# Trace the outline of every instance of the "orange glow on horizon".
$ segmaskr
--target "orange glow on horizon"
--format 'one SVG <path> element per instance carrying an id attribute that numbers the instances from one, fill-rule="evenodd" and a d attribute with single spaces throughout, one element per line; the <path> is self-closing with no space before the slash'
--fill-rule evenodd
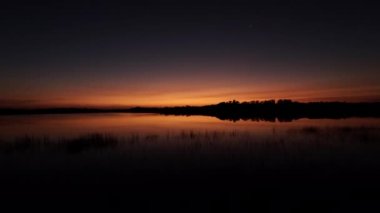
<path id="1" fill-rule="evenodd" d="M 182 106 L 187 105 L 198 106 L 210 104 L 215 104 L 220 102 L 232 100 L 245 101 L 259 100 L 259 101 L 271 99 L 290 99 L 296 101 L 306 102 L 315 101 L 345 101 L 349 102 L 370 101 L 378 101 L 379 88 L 340 89 L 300 90 L 295 89 L 264 91 L 264 90 L 256 92 L 254 91 L 234 90 L 228 89 L 196 91 L 188 91 L 174 92 L 165 91 L 152 93 L 142 92 L 129 93 L 129 95 L 96 95 L 95 91 L 93 95 L 85 95 L 78 92 L 76 96 L 70 96 L 70 98 L 63 98 L 49 101 L 49 97 L 45 97 L 44 100 L 36 103 L 25 104 L 20 106 L 27 107 L 66 107 L 70 106 L 79 107 L 122 107 L 145 106 L 159 107 L 164 106 Z"/>
<path id="2" fill-rule="evenodd" d="M 260 81 L 251 83 L 243 77 L 239 81 L 235 79 L 226 82 L 225 77 L 218 79 L 212 79 L 206 76 L 204 80 L 187 80 L 160 81 L 156 82 L 147 80 L 143 85 L 113 83 L 91 87 L 87 85 L 78 87 L 64 85 L 53 89 L 45 89 L 27 90 L 29 95 L 25 95 L 25 90 L 16 90 L 11 93 L 15 99 L 6 99 L 7 94 L 0 94 L 3 99 L 0 103 L 0 107 L 108 107 L 159 106 L 183 106 L 187 105 L 198 106 L 202 105 L 215 104 L 220 102 L 233 100 L 244 101 L 277 99 L 289 99 L 302 102 L 319 101 L 345 101 L 349 102 L 372 101 L 380 101 L 380 86 L 371 84 L 365 85 L 343 85 L 337 84 L 324 85 L 323 81 L 318 82 L 302 81 L 295 83 L 290 83 L 286 81 L 272 81 L 268 82 Z"/>

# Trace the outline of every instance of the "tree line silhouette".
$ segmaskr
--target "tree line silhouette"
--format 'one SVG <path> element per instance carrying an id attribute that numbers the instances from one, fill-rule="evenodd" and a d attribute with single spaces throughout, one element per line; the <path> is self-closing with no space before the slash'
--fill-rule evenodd
<path id="1" fill-rule="evenodd" d="M 233 121 L 244 120 L 253 120 L 258 121 L 262 120 L 269 121 L 291 121 L 296 119 L 305 118 L 315 119 L 318 118 L 331 118 L 336 119 L 354 117 L 380 117 L 380 102 L 362 102 L 358 103 L 336 102 L 307 102 L 309 103 L 297 102 L 286 99 L 276 100 L 271 100 L 259 101 L 241 102 L 234 100 L 211 105 L 201 106 L 156 107 L 139 107 L 129 108 L 107 109 L 83 108 L 60 108 L 38 109 L 0 109 L 0 114 L 4 115 L 21 114 L 61 114 L 84 113 L 110 113 L 114 112 L 137 113 L 155 113 L 167 115 L 198 115 L 213 116 L 223 120 L 229 120 Z"/>
<path id="2" fill-rule="evenodd" d="M 273 100 L 260 101 L 240 102 L 235 100 L 221 103 L 215 105 L 199 106 L 201 107 L 191 106 L 176 107 L 148 108 L 138 107 L 128 110 L 131 112 L 141 112 L 158 113 L 168 115 L 202 115 L 213 116 L 223 120 L 229 120 L 233 121 L 244 120 L 254 120 L 277 121 L 290 121 L 302 118 L 331 118 L 336 119 L 354 117 L 380 117 L 380 102 L 368 103 L 364 102 L 360 103 L 334 102 L 316 102 L 302 103 L 286 99 L 282 99 L 277 101 Z"/>

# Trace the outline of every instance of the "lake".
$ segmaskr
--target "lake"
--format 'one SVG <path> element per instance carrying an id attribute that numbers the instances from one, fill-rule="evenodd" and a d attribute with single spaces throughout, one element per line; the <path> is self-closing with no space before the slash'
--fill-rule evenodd
<path id="1" fill-rule="evenodd" d="M 289 122 L 279 122 L 242 120 L 234 122 L 206 116 L 167 116 L 156 114 L 102 113 L 88 114 L 5 116 L 0 117 L 0 180 L 2 204 L 16 205 L 21 202 L 36 206 L 42 199 L 46 207 L 63 205 L 70 209 L 75 205 L 83 208 L 130 209 L 136 212 L 154 212 L 158 209 L 176 212 L 212 211 L 231 212 L 243 212 L 265 208 L 270 212 L 287 211 L 291 212 L 313 204 L 319 211 L 375 208 L 380 209 L 378 196 L 380 172 L 380 118 L 320 119 L 300 119 Z"/>
<path id="2" fill-rule="evenodd" d="M 251 134 L 264 135 L 270 136 L 276 133 L 283 133 L 290 130 L 309 128 L 341 128 L 380 127 L 380 119 L 376 118 L 359 118 L 337 119 L 300 119 L 289 122 L 253 121 L 239 121 L 235 122 L 223 120 L 214 117 L 204 116 L 183 116 L 148 114 L 118 113 L 107 113 L 103 114 L 77 114 L 55 115 L 37 115 L 19 116 L 15 115 L 11 116 L 0 116 L 0 139 L 5 140 L 9 140 L 24 136 L 59 138 L 68 138 L 95 133 L 103 133 L 112 134 L 118 137 L 127 136 L 132 133 L 142 135 L 156 134 L 161 136 L 169 134 L 179 133 L 184 131 L 203 132 L 247 132 Z"/>

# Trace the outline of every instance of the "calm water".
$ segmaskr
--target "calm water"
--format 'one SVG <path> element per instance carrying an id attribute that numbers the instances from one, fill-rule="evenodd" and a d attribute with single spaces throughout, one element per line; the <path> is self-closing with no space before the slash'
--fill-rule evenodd
<path id="1" fill-rule="evenodd" d="M 148 168 L 177 168 L 185 164 L 195 167 L 219 168 L 228 165 L 235 168 L 256 169 L 257 165 L 276 168 L 282 164 L 286 164 L 306 167 L 310 164 L 329 164 L 332 170 L 335 165 L 344 166 L 354 164 L 350 169 L 366 166 L 374 167 L 380 164 L 377 156 L 380 151 L 380 119 L 364 118 L 336 119 L 301 119 L 290 122 L 248 121 L 223 121 L 213 117 L 201 116 L 166 116 L 155 114 L 136 114 L 117 113 L 113 114 L 83 114 L 61 115 L 5 116 L 0 118 L 0 152 L 7 154 L 18 154 L 15 162 L 22 166 L 25 162 L 32 163 L 36 159 L 46 159 L 42 165 L 54 164 L 54 160 L 68 167 L 75 167 L 77 161 L 86 162 L 97 166 L 96 162 L 100 161 L 104 163 L 111 159 L 110 164 L 123 164 L 127 162 L 141 168 L 141 161 Z M 70 158 L 71 154 L 77 154 L 77 158 Z M 4 155 L 5 160 L 11 155 Z M 172 161 L 177 162 L 177 166 L 173 165 Z M 29 156 L 34 156 L 30 162 Z M 67 166 L 68 161 L 72 163 Z"/>
<path id="2" fill-rule="evenodd" d="M 294 130 L 300 130 L 310 128 L 345 128 L 380 127 L 380 119 L 372 118 L 329 119 L 301 119 L 289 122 L 249 121 L 241 121 L 235 122 L 227 121 L 223 121 L 213 117 L 201 116 L 166 116 L 154 114 L 142 114 L 117 113 L 113 114 L 85 114 L 63 115 L 41 115 L 19 116 L 0 116 L 0 139 L 8 141 L 23 136 L 58 138 L 66 138 L 77 137 L 83 135 L 97 133 L 105 133 L 120 137 L 127 136 L 131 134 L 146 135 L 153 135 L 162 136 L 180 134 L 184 132 L 193 132 L 198 133 L 227 132 L 246 133 L 260 135 L 268 135 L 289 133 Z"/>
<path id="3" fill-rule="evenodd" d="M 298 209 L 308 210 L 343 212 L 353 209 L 357 212 L 370 212 L 374 209 L 380 210 L 379 182 L 380 174 L 380 119 L 356 118 L 336 120 L 330 119 L 301 119 L 289 122 L 244 121 L 232 122 L 204 116 L 165 116 L 153 114 L 78 114 L 66 115 L 0 116 L 0 205 L 31 209 L 44 207 L 50 209 L 65 207 L 71 210 L 79 206 L 86 210 L 103 208 L 107 211 L 114 208 L 135 212 L 155 212 L 160 209 L 166 212 L 250 212 L 263 209 L 267 212 L 293 212 Z"/>

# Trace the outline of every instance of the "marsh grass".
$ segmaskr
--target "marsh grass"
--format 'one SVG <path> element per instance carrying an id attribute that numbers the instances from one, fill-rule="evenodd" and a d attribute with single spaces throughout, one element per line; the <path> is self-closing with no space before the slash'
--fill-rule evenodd
<path id="1" fill-rule="evenodd" d="M 7 156 L 17 156 L 18 160 L 26 156 L 36 156 L 32 159 L 47 157 L 47 159 L 56 158 L 63 162 L 67 159 L 72 159 L 72 165 L 83 159 L 82 165 L 87 159 L 89 164 L 98 163 L 123 168 L 189 168 L 193 167 L 202 168 L 239 168 L 244 169 L 267 168 L 274 168 L 278 169 L 291 167 L 295 165 L 303 167 L 323 167 L 332 169 L 338 167 L 360 168 L 364 166 L 380 166 L 380 160 L 378 156 L 380 152 L 380 130 L 375 127 L 330 127 L 320 128 L 312 126 L 308 127 L 288 129 L 284 131 L 274 131 L 270 134 L 259 135 L 248 131 L 207 131 L 185 130 L 176 133 L 150 134 L 131 133 L 121 137 L 105 133 L 97 133 L 84 135 L 74 138 L 62 138 L 54 139 L 46 137 L 40 138 L 26 135 L 7 142 L 3 140 L 0 144 L 0 154 L 3 159 Z"/>
<path id="2" fill-rule="evenodd" d="M 58 151 L 64 151 L 70 154 L 74 154 L 83 152 L 91 150 L 101 150 L 110 148 L 118 144 L 118 139 L 112 135 L 95 133 L 81 136 L 77 138 L 69 139 L 62 138 L 53 140 L 53 139 L 46 137 L 39 138 L 27 135 L 17 138 L 13 141 L 9 142 L 0 142 L 0 150 L 2 154 L 29 153 L 47 152 Z"/>

